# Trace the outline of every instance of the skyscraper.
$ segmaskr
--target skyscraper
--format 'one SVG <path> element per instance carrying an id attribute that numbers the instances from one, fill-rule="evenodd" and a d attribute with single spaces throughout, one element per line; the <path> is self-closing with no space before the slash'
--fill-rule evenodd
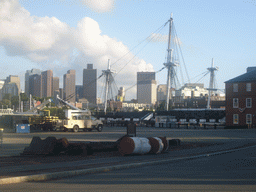
<path id="1" fill-rule="evenodd" d="M 16 75 L 10 75 L 6 78 L 5 82 L 6 84 L 9 83 L 15 83 L 17 85 L 18 93 L 19 95 L 20 91 L 20 78 Z"/>
<path id="2" fill-rule="evenodd" d="M 93 64 L 87 64 L 87 69 L 84 69 L 83 72 L 83 84 L 84 98 L 86 98 L 90 103 L 97 104 L 96 100 L 97 96 L 97 69 L 93 69 Z"/>
<path id="3" fill-rule="evenodd" d="M 156 87 L 155 72 L 137 72 L 137 97 L 138 103 L 151 104 L 155 104 L 156 100 Z"/>
<path id="4" fill-rule="evenodd" d="M 158 102 L 165 101 L 166 101 L 167 93 L 167 85 L 165 84 L 160 84 L 162 85 L 158 85 L 157 88 L 157 100 Z"/>
<path id="5" fill-rule="evenodd" d="M 42 97 L 51 97 L 52 95 L 52 86 L 53 74 L 52 70 L 46 70 L 48 71 L 44 71 L 40 74 L 42 74 Z"/>
<path id="6" fill-rule="evenodd" d="M 59 77 L 53 77 L 53 83 L 52 90 L 53 88 L 52 93 L 54 93 L 54 91 L 59 91 Z"/>
<path id="7" fill-rule="evenodd" d="M 36 96 L 41 98 L 42 96 L 42 75 L 40 74 L 32 74 L 34 75 L 30 75 L 29 78 L 29 88 L 28 92 L 29 96 L 31 94 L 32 96 Z"/>
<path id="8" fill-rule="evenodd" d="M 78 100 L 83 98 L 83 85 L 76 85 L 76 98 L 77 102 Z"/>
<path id="9" fill-rule="evenodd" d="M 64 74 L 63 79 L 63 88 L 64 100 L 67 100 L 71 102 L 75 102 L 76 98 L 75 94 L 76 92 L 75 88 L 76 72 L 75 70 L 69 70 L 68 69 L 67 74 Z"/>
<path id="10" fill-rule="evenodd" d="M 35 74 L 41 75 L 39 74 L 41 74 L 41 70 L 37 69 L 33 69 L 31 70 L 27 70 L 25 74 L 25 92 L 28 97 L 30 93 L 31 95 L 30 90 L 30 83 L 29 85 L 30 81 L 29 78 L 31 78 L 29 77 Z"/>

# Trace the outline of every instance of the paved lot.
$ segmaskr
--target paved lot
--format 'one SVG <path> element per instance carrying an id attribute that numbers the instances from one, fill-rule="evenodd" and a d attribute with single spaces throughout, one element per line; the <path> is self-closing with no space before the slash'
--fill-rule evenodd
<path id="1" fill-rule="evenodd" d="M 56 180 L 41 182 L 35 182 L 6 185 L 1 186 L 1 191 L 84 191 L 109 191 L 113 192 L 120 191 L 256 191 L 256 146 L 248 147 L 242 150 L 235 150 L 231 152 L 215 155 L 211 155 L 190 159 L 191 160 L 185 159 L 177 161 L 161 163 L 145 166 L 121 170 L 115 170 L 110 172 L 90 174 Z"/>
<path id="2" fill-rule="evenodd" d="M 254 141 L 256 137 L 256 129 L 238 129 L 234 130 L 218 129 L 175 129 L 165 128 L 143 127 L 137 127 L 137 136 L 146 137 L 164 136 L 168 139 L 172 139 L 175 138 L 179 139 L 183 142 L 202 142 L 219 143 L 235 141 Z M 29 145 L 33 137 L 34 136 L 38 136 L 44 139 L 49 136 L 53 136 L 57 138 L 57 139 L 65 137 L 70 141 L 115 141 L 121 137 L 126 134 L 126 127 L 104 127 L 103 132 L 92 131 L 94 132 L 80 132 L 76 133 L 70 132 L 38 132 L 25 134 L 17 133 L 3 133 L 3 143 L 0 148 L 0 156 L 11 156 L 18 155 L 23 152 L 24 148 Z"/>
<path id="3" fill-rule="evenodd" d="M 1 166 L 1 176 L 0 183 L 12 183 L 36 180 L 41 180 L 77 175 L 77 170 L 83 173 L 94 172 L 98 167 L 100 171 L 112 170 L 116 170 L 116 166 L 120 166 L 120 168 L 131 168 L 135 166 L 147 165 L 153 163 L 153 164 L 161 162 L 168 163 L 175 161 L 177 162 L 179 158 L 195 159 L 195 155 L 202 154 L 211 154 L 217 151 L 225 151 L 230 149 L 234 149 L 251 145 L 255 145 L 256 129 L 236 130 L 212 129 L 175 129 L 165 128 L 137 127 L 137 136 L 142 137 L 147 137 L 164 136 L 168 139 L 178 138 L 183 143 L 204 143 L 204 147 L 194 147 L 187 149 L 172 150 L 166 153 L 155 155 L 142 155 L 124 157 L 120 156 L 115 156 L 106 158 L 89 156 L 86 158 L 82 158 L 70 161 L 64 162 L 53 161 L 46 163 L 40 163 L 36 161 L 28 159 L 30 163 L 26 164 L 14 164 L 8 167 Z M 105 127 L 103 132 L 82 132 L 76 133 L 70 132 L 66 133 L 62 132 L 39 132 L 26 134 L 8 133 L 4 132 L 4 139 L 3 144 L 0 149 L 2 158 L 10 159 L 8 156 L 17 156 L 22 152 L 25 147 L 29 145 L 34 135 L 44 139 L 50 136 L 54 136 L 59 139 L 65 137 L 70 141 L 115 141 L 126 134 L 126 127 Z M 18 178 L 13 177 L 18 175 Z M 57 174 L 57 177 L 53 176 Z"/>

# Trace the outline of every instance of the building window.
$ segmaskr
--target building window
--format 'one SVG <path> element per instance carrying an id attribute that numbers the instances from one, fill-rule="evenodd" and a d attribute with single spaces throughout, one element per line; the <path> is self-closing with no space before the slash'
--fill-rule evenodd
<path id="1" fill-rule="evenodd" d="M 246 91 L 249 92 L 251 91 L 251 83 L 246 83 Z"/>
<path id="2" fill-rule="evenodd" d="M 239 123 L 239 119 L 237 118 L 239 118 L 238 114 L 233 114 L 233 124 L 238 124 Z"/>
<path id="3" fill-rule="evenodd" d="M 246 108 L 251 108 L 252 106 L 252 99 L 250 98 L 246 98 Z"/>
<path id="4" fill-rule="evenodd" d="M 238 84 L 236 83 L 234 84 L 233 85 L 233 92 L 238 92 Z"/>
<path id="5" fill-rule="evenodd" d="M 246 124 L 252 124 L 252 114 L 246 114 Z"/>
<path id="6" fill-rule="evenodd" d="M 238 98 L 233 98 L 233 108 L 238 108 L 239 106 L 238 102 Z"/>

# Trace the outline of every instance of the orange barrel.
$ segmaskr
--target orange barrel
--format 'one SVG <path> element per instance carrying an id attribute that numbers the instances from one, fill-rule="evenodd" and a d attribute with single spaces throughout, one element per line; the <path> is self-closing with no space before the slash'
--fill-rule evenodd
<path id="1" fill-rule="evenodd" d="M 150 143 L 151 147 L 150 153 L 155 153 L 153 154 L 161 153 L 164 148 L 164 145 L 162 141 L 159 137 L 151 137 L 153 138 L 149 138 Z"/>
<path id="2" fill-rule="evenodd" d="M 166 138 L 167 137 L 158 137 L 161 139 L 164 146 L 162 152 L 163 152 L 167 151 L 169 147 L 169 143 Z"/>
<path id="3" fill-rule="evenodd" d="M 149 139 L 141 137 L 125 137 L 120 141 L 118 149 L 120 153 L 120 154 L 124 155 L 133 154 L 144 154 L 149 153 L 150 149 L 151 151 L 151 146 L 149 140 Z"/>

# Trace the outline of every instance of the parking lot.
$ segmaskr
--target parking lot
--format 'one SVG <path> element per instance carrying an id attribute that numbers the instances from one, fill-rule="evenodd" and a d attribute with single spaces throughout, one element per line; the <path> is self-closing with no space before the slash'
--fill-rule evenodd
<path id="1" fill-rule="evenodd" d="M 201 142 L 220 143 L 232 141 L 250 140 L 254 141 L 256 137 L 256 129 L 205 129 L 201 128 L 194 129 L 193 127 L 176 129 L 166 128 L 144 127 L 137 127 L 137 136 L 140 137 L 159 137 L 157 136 L 167 137 L 167 139 L 179 139 L 183 142 Z M 2 144 L 0 148 L 1 156 L 7 156 L 18 155 L 23 152 L 24 148 L 28 146 L 34 136 L 38 136 L 44 139 L 50 136 L 56 137 L 57 139 L 65 137 L 70 141 L 116 141 L 127 133 L 126 127 L 104 127 L 103 131 L 101 132 L 94 131 L 90 132 L 80 132 L 76 133 L 72 132 L 43 132 L 21 133 L 3 133 L 3 140 Z"/>

